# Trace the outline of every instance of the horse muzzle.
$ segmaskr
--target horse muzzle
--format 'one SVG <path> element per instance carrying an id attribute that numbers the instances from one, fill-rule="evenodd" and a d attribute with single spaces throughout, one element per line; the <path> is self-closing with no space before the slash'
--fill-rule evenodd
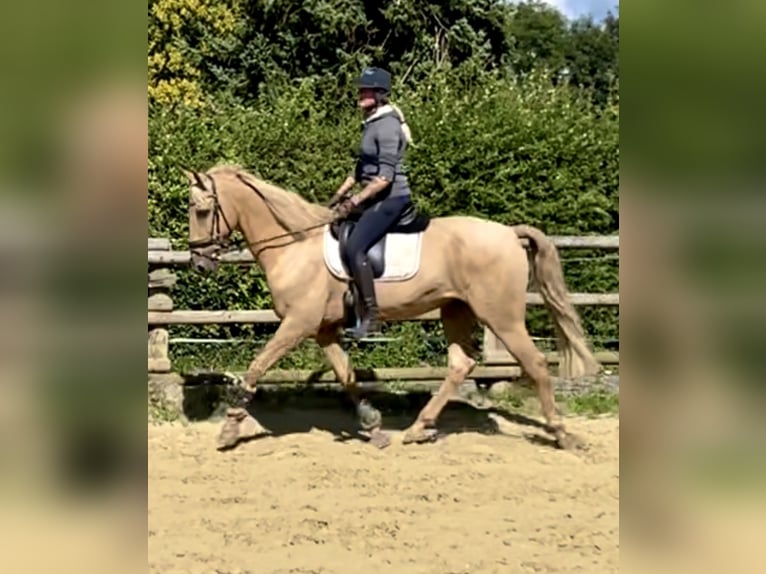
<path id="1" fill-rule="evenodd" d="M 191 252 L 191 265 L 194 270 L 201 273 L 211 273 L 216 271 L 219 265 L 219 253 L 216 247 L 199 250 L 195 250 Z"/>

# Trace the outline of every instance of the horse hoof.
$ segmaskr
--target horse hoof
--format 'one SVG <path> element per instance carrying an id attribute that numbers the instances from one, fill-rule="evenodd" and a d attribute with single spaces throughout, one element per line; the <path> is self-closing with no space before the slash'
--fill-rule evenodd
<path id="1" fill-rule="evenodd" d="M 257 420 L 242 409 L 231 409 L 220 433 L 218 438 L 217 445 L 217 450 L 226 450 L 231 448 L 243 439 L 250 439 L 270 432 L 263 428 Z"/>
<path id="2" fill-rule="evenodd" d="M 571 433 L 563 432 L 563 431 L 557 434 L 557 443 L 560 449 L 571 451 L 578 450 L 585 450 L 587 447 L 583 439 Z"/>
<path id="3" fill-rule="evenodd" d="M 406 432 L 403 439 L 403 444 L 422 444 L 436 442 L 440 435 L 436 429 L 421 429 L 423 430 L 415 431 L 411 430 Z"/>
<path id="4" fill-rule="evenodd" d="M 371 432 L 369 440 L 370 444 L 381 450 L 391 445 L 391 440 L 390 435 L 379 430 L 375 430 Z"/>
<path id="5" fill-rule="evenodd" d="M 219 439 L 216 445 L 216 450 L 221 452 L 229 450 L 233 448 L 239 441 L 239 437 L 235 437 L 232 439 L 227 439 L 219 438 Z"/>
<path id="6" fill-rule="evenodd" d="M 236 419 L 228 418 L 219 435 L 217 442 L 217 451 L 226 450 L 231 448 L 237 444 L 240 438 L 239 433 L 239 423 Z"/>
<path id="7" fill-rule="evenodd" d="M 382 423 L 382 416 L 380 412 L 365 401 L 362 401 L 357 409 L 360 425 L 363 430 L 371 431 L 372 430 L 380 427 Z"/>
<path id="8" fill-rule="evenodd" d="M 239 437 L 248 439 L 268 434 L 271 432 L 265 429 L 253 416 L 249 415 L 239 422 Z"/>

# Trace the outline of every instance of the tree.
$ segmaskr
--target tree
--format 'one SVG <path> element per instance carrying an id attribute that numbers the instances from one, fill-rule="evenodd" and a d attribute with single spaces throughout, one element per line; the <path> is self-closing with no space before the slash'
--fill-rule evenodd
<path id="1" fill-rule="evenodd" d="M 558 10 L 537 0 L 518 4 L 507 32 L 511 39 L 512 48 L 510 62 L 516 74 L 524 76 L 536 68 L 545 68 L 555 77 L 565 68 L 568 39 L 568 32 L 566 20 Z"/>
<path id="2" fill-rule="evenodd" d="M 576 86 L 594 90 L 594 97 L 597 102 L 606 103 L 613 85 L 618 80 L 618 60 L 619 48 L 618 28 L 619 24 L 618 19 L 609 14 L 603 25 L 598 25 L 590 18 L 582 18 L 572 23 L 566 59 L 571 83 Z"/>
<path id="3" fill-rule="evenodd" d="M 150 100 L 166 104 L 181 102 L 190 107 L 203 105 L 206 84 L 210 85 L 217 61 L 225 58 L 238 47 L 237 35 L 241 19 L 234 2 L 226 0 L 149 0 L 148 46 L 148 94 Z"/>

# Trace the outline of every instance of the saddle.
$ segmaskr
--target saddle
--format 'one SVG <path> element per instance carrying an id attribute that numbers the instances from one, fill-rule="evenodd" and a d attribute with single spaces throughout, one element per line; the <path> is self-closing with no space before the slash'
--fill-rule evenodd
<path id="1" fill-rule="evenodd" d="M 373 272 L 373 278 L 380 278 L 385 271 L 386 237 L 390 234 L 415 234 L 425 231 L 430 223 L 430 216 L 420 212 L 414 203 L 410 203 L 405 209 L 397 221 L 378 242 L 373 245 L 367 252 L 367 258 Z M 350 268 L 346 250 L 346 245 L 349 237 L 358 222 L 361 212 L 353 211 L 347 218 L 335 221 L 329 226 L 332 237 L 338 241 L 341 260 L 346 268 Z"/>

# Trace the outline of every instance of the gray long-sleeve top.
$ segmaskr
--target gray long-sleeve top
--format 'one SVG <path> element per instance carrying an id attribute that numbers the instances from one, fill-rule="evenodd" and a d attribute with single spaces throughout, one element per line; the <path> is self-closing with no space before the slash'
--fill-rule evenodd
<path id="1" fill-rule="evenodd" d="M 378 115 L 374 115 L 363 122 L 361 143 L 354 176 L 359 183 L 366 184 L 376 176 L 381 176 L 392 182 L 386 189 L 382 190 L 376 199 L 410 195 L 410 190 L 406 176 L 403 171 L 403 158 L 407 145 L 407 141 L 401 127 L 400 119 L 395 111 L 393 110 Z"/>

